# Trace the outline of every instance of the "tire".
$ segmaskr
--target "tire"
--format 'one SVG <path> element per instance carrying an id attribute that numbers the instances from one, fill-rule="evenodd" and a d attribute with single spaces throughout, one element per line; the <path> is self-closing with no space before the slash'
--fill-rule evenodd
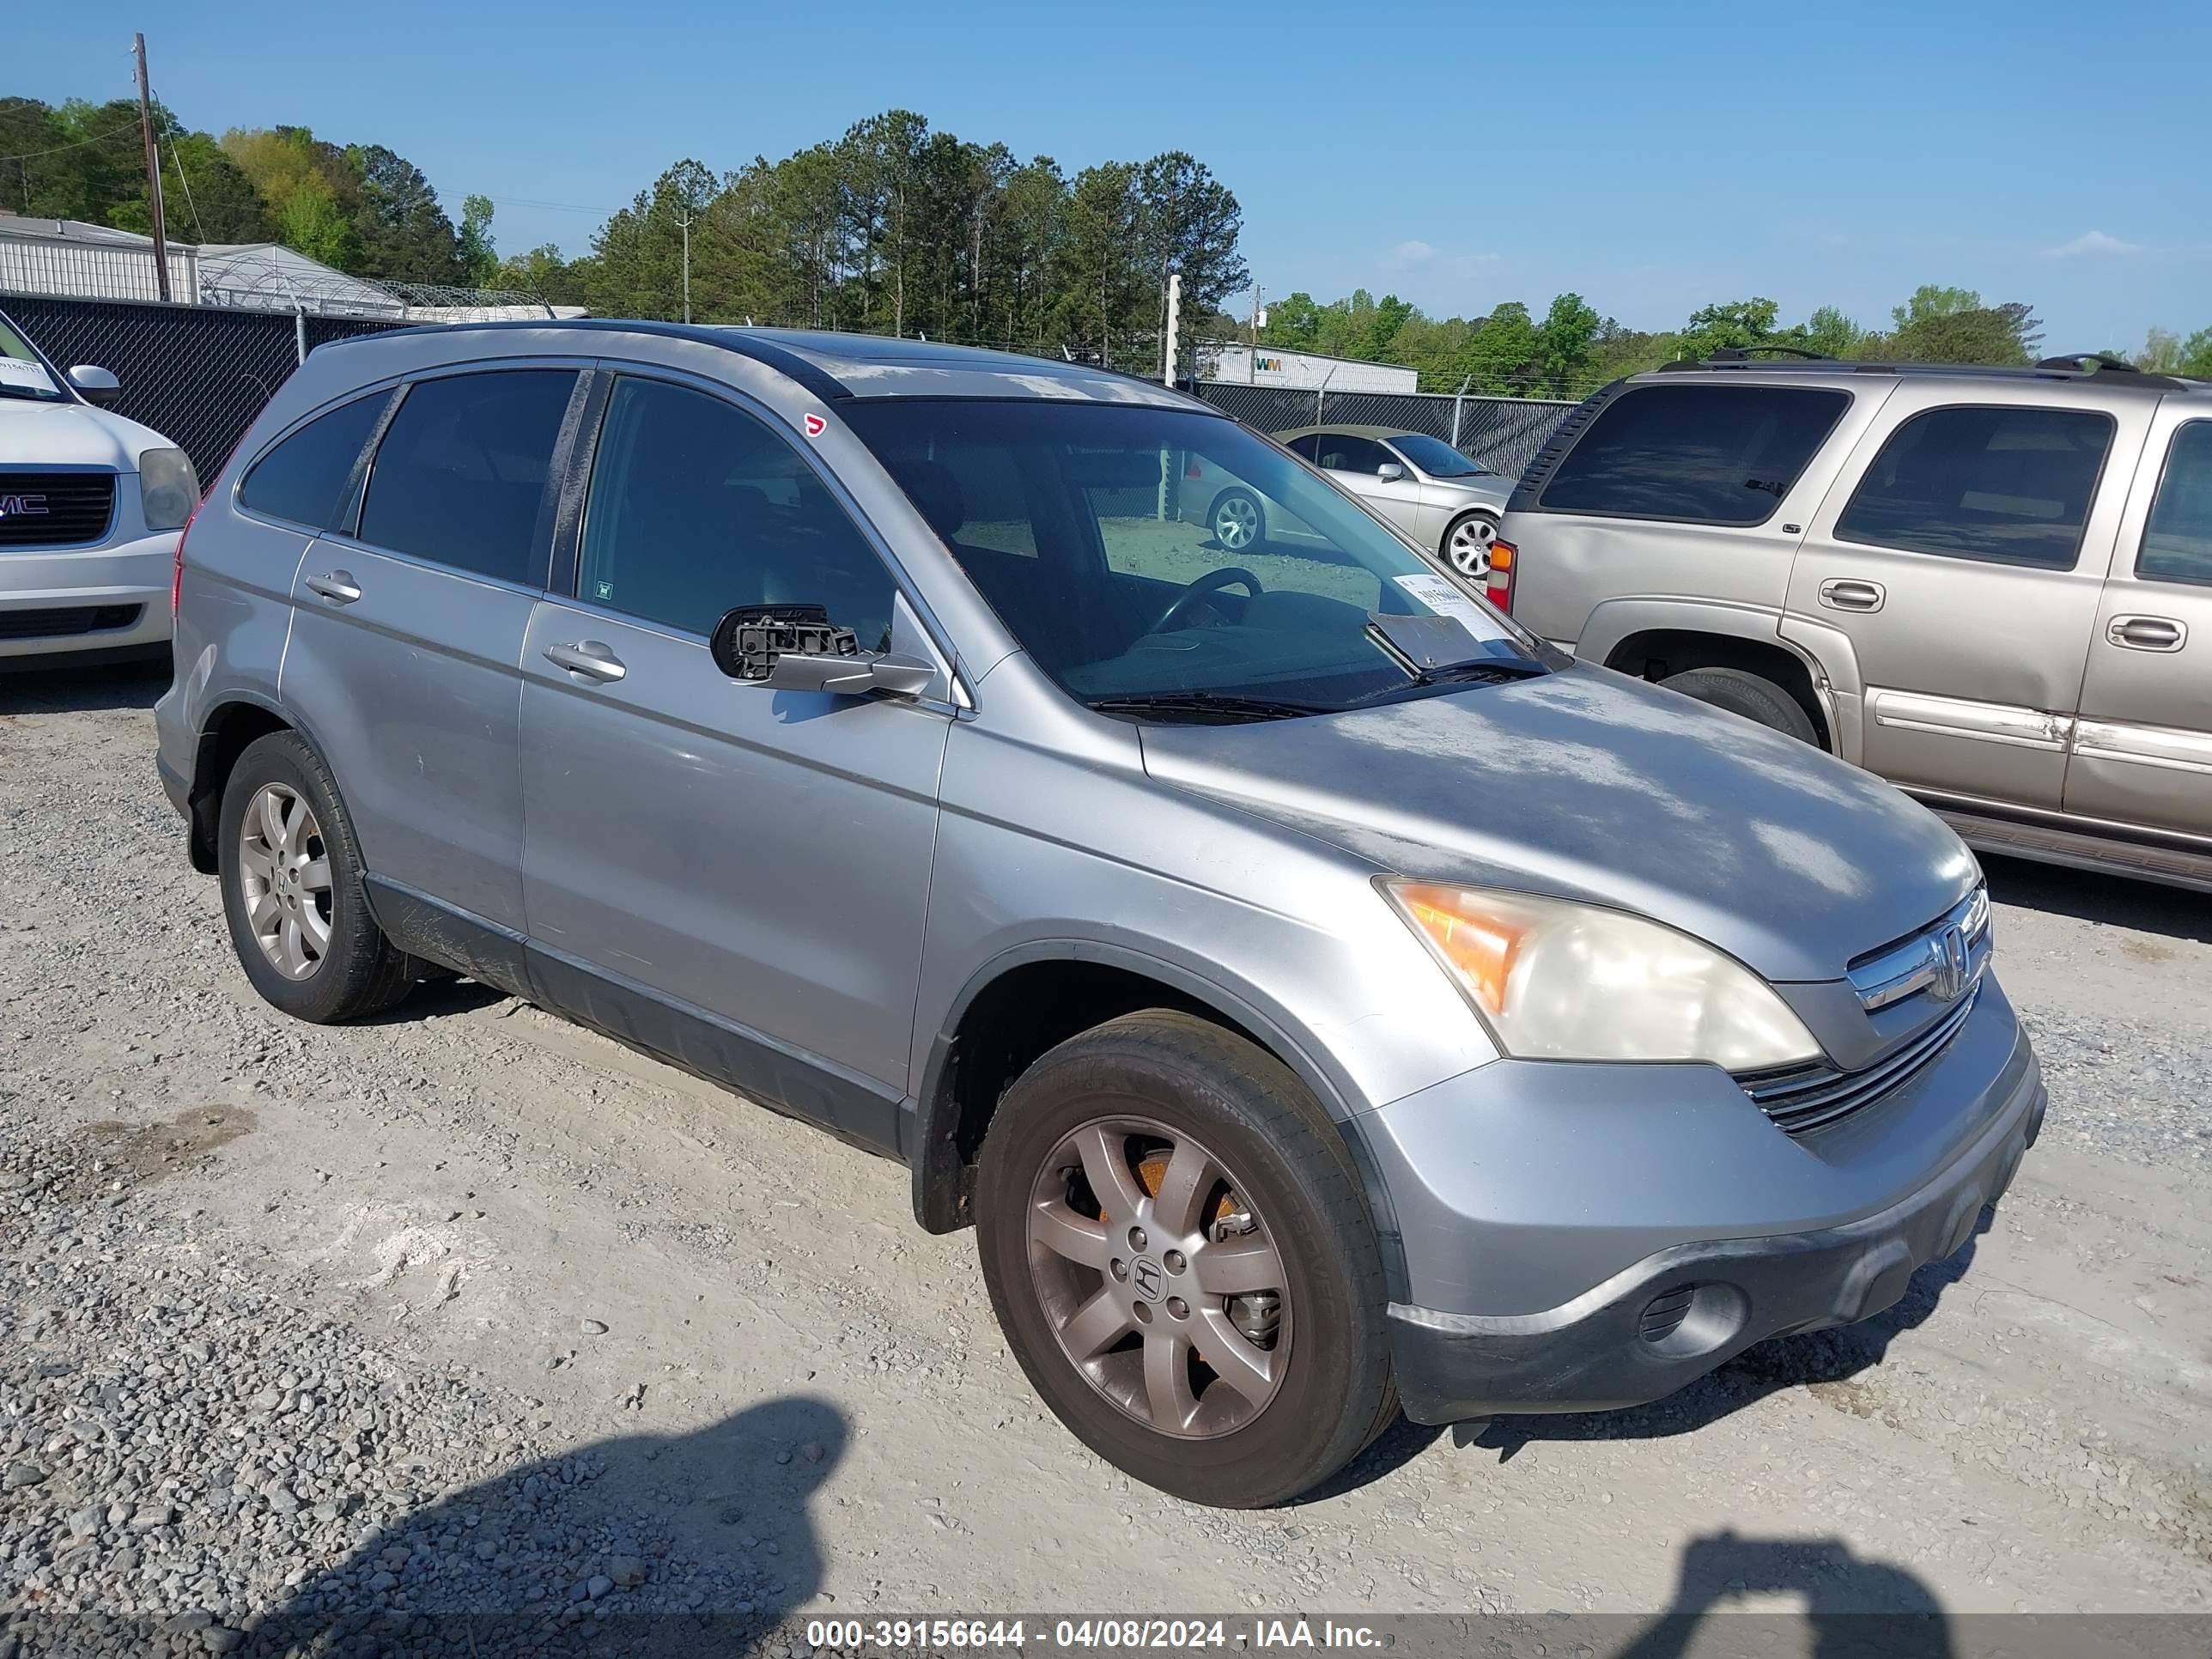
<path id="1" fill-rule="evenodd" d="M 1675 674 L 1660 682 L 1662 686 L 1738 715 L 1816 747 L 1820 746 L 1816 727 L 1801 704 L 1782 686 L 1747 671 L 1724 667 L 1700 667 Z"/>
<path id="2" fill-rule="evenodd" d="M 1473 512 L 1461 515 L 1449 525 L 1439 546 L 1439 555 L 1448 566 L 1463 577 L 1479 581 L 1488 574 L 1488 547 L 1498 533 L 1499 521 L 1486 513 Z"/>
<path id="3" fill-rule="evenodd" d="M 412 960 L 387 940 L 373 918 L 367 899 L 358 844 L 333 781 L 319 755 L 294 732 L 278 731 L 255 740 L 240 754 L 226 784 L 218 820 L 216 849 L 225 915 L 234 949 L 249 980 L 264 1000 L 287 1014 L 314 1024 L 339 1023 L 380 1012 L 399 1001 L 412 986 Z M 267 872 L 291 868 L 290 880 Z"/>
<path id="4" fill-rule="evenodd" d="M 1144 1483 L 1190 1501 L 1226 1508 L 1256 1508 L 1287 1501 L 1338 1472 L 1397 1416 L 1380 1255 L 1369 1210 L 1340 1135 L 1290 1070 L 1243 1038 L 1188 1014 L 1153 1009 L 1121 1017 L 1066 1041 L 1032 1065 L 1000 1103 L 980 1155 L 975 1200 L 981 1268 L 1003 1332 L 1035 1389 L 1072 1433 L 1108 1462 Z M 1101 1199 L 1088 1172 L 1120 1152 L 1120 1184 Z M 1278 1324 L 1264 1334 L 1267 1297 L 1261 1281 L 1276 1285 Z"/>
<path id="5" fill-rule="evenodd" d="M 1266 538 L 1265 513 L 1257 496 L 1242 489 L 1227 489 L 1216 498 L 1208 514 L 1208 526 L 1217 544 L 1224 551 L 1243 552 Z"/>

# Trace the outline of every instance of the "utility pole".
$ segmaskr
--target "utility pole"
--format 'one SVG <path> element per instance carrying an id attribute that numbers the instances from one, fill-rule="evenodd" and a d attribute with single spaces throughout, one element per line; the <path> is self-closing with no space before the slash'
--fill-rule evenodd
<path id="1" fill-rule="evenodd" d="M 684 320 L 688 325 L 691 321 L 690 230 L 696 216 L 688 207 L 678 222 L 682 231 L 683 245 L 683 303 Z"/>
<path id="2" fill-rule="evenodd" d="M 167 303 L 172 299 L 157 145 L 153 127 L 143 33 L 134 33 L 134 52 L 158 295 L 161 301 Z"/>
<path id="3" fill-rule="evenodd" d="M 1179 272 L 1171 272 L 1168 277 L 1166 303 L 1166 326 L 1164 340 L 1163 384 L 1172 390 L 1176 383 L 1176 370 L 1179 358 L 1178 342 L 1181 301 L 1181 277 Z"/>
<path id="4" fill-rule="evenodd" d="M 1248 384 L 1256 379 L 1256 356 L 1261 324 L 1262 290 L 1258 283 L 1254 284 L 1248 356 Z"/>

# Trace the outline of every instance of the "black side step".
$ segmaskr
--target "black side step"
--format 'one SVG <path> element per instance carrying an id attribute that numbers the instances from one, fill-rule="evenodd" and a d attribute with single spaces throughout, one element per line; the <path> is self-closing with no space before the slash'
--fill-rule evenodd
<path id="1" fill-rule="evenodd" d="M 2109 838 L 2078 831 L 1972 813 L 1928 802 L 1972 848 L 1983 851 L 2212 892 L 2212 854 Z"/>

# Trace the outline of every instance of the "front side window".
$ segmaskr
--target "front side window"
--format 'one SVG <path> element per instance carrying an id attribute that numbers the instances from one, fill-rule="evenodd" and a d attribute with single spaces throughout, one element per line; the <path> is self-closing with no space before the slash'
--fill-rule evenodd
<path id="1" fill-rule="evenodd" d="M 1382 697 L 1443 688 L 1410 677 L 1388 642 L 1393 619 L 1448 618 L 1443 637 L 1468 660 L 1539 653 L 1534 639 L 1442 576 L 1359 507 L 1276 447 L 1230 421 L 1179 410 L 1041 399 L 947 401 L 859 399 L 841 410 L 1031 659 L 1072 696 L 1115 713 L 1133 700 L 1180 698 L 1196 718 L 1223 713 L 1218 699 L 1267 700 L 1271 714 L 1325 712 Z M 982 479 L 1006 481 L 986 499 L 967 499 Z"/>
<path id="2" fill-rule="evenodd" d="M 2152 580 L 2212 583 L 2212 420 L 2196 420 L 2180 426 L 2175 432 L 2137 559 L 2136 574 Z"/>
<path id="3" fill-rule="evenodd" d="M 372 545 L 482 576 L 526 586 L 542 586 L 544 574 L 538 527 L 560 431 L 577 375 L 569 369 L 514 369 L 465 374 L 411 385 L 377 450 L 364 500 L 358 537 Z"/>
<path id="4" fill-rule="evenodd" d="M 1699 384 L 1634 386 L 1607 405 L 1553 471 L 1540 497 L 1540 507 L 1549 511 L 1735 526 L 1759 526 L 1770 519 L 1850 403 L 1846 392 L 1818 387 Z"/>
<path id="5" fill-rule="evenodd" d="M 1887 439 L 1837 522 L 1836 538 L 1944 556 L 2062 569 L 2073 568 L 2114 424 L 2100 411 L 1994 405 L 1938 408 L 1911 416 Z"/>
<path id="6" fill-rule="evenodd" d="M 685 633 L 706 636 L 731 608 L 755 605 L 821 605 L 834 624 L 854 629 L 864 650 L 889 648 L 894 584 L 885 567 L 805 458 L 764 422 L 720 398 L 666 382 L 627 376 L 617 380 L 609 398 L 593 464 L 578 561 L 577 592 L 580 600 Z"/>
<path id="7" fill-rule="evenodd" d="M 1437 478 L 1454 478 L 1487 475 L 1489 470 L 1441 440 L 1427 434 L 1408 434 L 1391 438 L 1390 446 L 1426 476 Z"/>
<path id="8" fill-rule="evenodd" d="M 331 527 L 356 463 L 390 398 L 386 392 L 356 399 L 319 416 L 289 434 L 253 464 L 240 486 L 239 502 L 253 512 L 319 530 Z"/>

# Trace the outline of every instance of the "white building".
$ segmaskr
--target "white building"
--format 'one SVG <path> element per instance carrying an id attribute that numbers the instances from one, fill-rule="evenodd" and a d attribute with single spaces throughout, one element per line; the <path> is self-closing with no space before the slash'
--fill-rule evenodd
<path id="1" fill-rule="evenodd" d="M 1338 358 L 1267 346 L 1222 345 L 1201 347 L 1204 366 L 1200 378 L 1210 381 L 1259 385 L 1310 391 L 1325 388 L 1331 392 L 1415 392 L 1418 389 L 1418 374 L 1412 368 Z"/>
<path id="2" fill-rule="evenodd" d="M 279 244 L 188 246 L 173 241 L 167 246 L 172 302 L 404 323 L 477 321 L 585 315 L 582 307 L 547 307 L 516 294 L 389 283 L 349 276 Z M 148 236 L 79 222 L 29 219 L 0 211 L 0 290 L 79 298 L 153 301 L 160 299 L 152 240 Z"/>

